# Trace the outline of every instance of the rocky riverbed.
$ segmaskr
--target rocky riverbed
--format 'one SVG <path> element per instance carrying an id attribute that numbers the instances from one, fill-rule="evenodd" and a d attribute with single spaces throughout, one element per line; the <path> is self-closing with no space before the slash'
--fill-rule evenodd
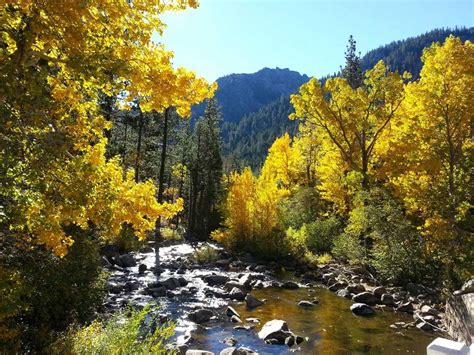
<path id="1" fill-rule="evenodd" d="M 313 269 L 295 269 L 291 272 L 283 270 L 275 264 L 264 265 L 255 262 L 251 256 L 236 257 L 215 246 L 220 259 L 208 264 L 198 264 L 194 256 L 195 248 L 188 244 L 182 243 L 160 247 L 159 276 L 155 272 L 155 253 L 152 247 L 143 248 L 140 252 L 120 256 L 113 250 L 105 251 L 104 263 L 110 271 L 108 299 L 104 305 L 104 311 L 113 311 L 129 304 L 142 306 L 148 303 L 159 303 L 161 319 L 171 319 L 177 324 L 172 346 L 184 353 L 191 348 L 226 354 L 249 354 L 253 351 L 263 354 L 282 354 L 296 352 L 312 354 L 317 353 L 424 353 L 427 346 L 443 326 L 442 317 L 435 292 L 420 285 L 410 285 L 405 289 L 381 287 L 366 270 L 335 265 L 326 265 Z"/>

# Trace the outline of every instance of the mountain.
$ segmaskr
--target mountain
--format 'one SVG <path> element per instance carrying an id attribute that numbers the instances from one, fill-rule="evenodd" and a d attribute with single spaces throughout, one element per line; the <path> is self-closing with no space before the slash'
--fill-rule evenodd
<path id="1" fill-rule="evenodd" d="M 287 69 L 273 69 L 265 68 L 253 74 L 231 74 L 218 79 L 219 88 L 216 92 L 215 96 L 222 109 L 223 115 L 222 133 L 224 142 L 223 149 L 227 165 L 237 168 L 248 165 L 255 169 L 260 167 L 272 142 L 286 131 L 290 133 L 296 132 L 297 122 L 288 120 L 288 115 L 293 111 L 289 100 L 289 95 L 297 91 L 302 84 L 308 81 L 309 77 Z M 361 65 L 364 70 L 372 67 L 381 59 L 385 61 L 391 70 L 402 72 L 407 71 L 411 72 L 414 78 L 418 78 L 422 63 L 420 59 L 424 49 L 434 42 L 443 42 L 445 38 L 452 34 L 462 39 L 474 41 L 474 28 L 457 28 L 455 29 L 436 29 L 421 35 L 390 43 L 367 52 L 361 59 Z M 199 116 L 203 112 L 204 106 L 199 106 L 194 109 L 194 114 Z M 328 76 L 320 79 L 323 81 L 332 76 Z M 341 62 L 344 54 L 341 53 Z"/>
<path id="2" fill-rule="evenodd" d="M 445 29 L 443 28 L 430 31 L 418 36 L 409 38 L 403 40 L 395 41 L 367 52 L 361 59 L 362 70 L 366 70 L 373 67 L 381 58 L 386 63 L 391 70 L 395 70 L 401 73 L 407 71 L 411 73 L 415 79 L 418 77 L 422 66 L 421 57 L 424 48 L 428 47 L 434 42 L 443 42 L 450 34 L 458 37 L 463 41 L 469 40 L 474 41 L 474 28 L 465 28 Z"/>
<path id="3" fill-rule="evenodd" d="M 309 80 L 309 76 L 287 69 L 274 68 L 276 69 L 264 68 L 257 72 L 250 74 L 231 74 L 217 79 L 218 87 L 216 91 L 215 96 L 222 110 L 223 121 L 237 123 L 246 115 L 257 110 L 263 106 L 279 99 L 282 95 L 287 96 L 296 91 L 301 85 Z M 205 105 L 197 105 L 193 110 L 193 116 L 198 117 L 203 114 Z"/>

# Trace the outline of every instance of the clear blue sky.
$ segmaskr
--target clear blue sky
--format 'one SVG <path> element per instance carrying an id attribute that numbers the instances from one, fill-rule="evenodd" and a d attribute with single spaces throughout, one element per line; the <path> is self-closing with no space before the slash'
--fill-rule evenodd
<path id="1" fill-rule="evenodd" d="M 165 14 L 164 19 L 168 26 L 163 37 L 155 38 L 175 52 L 174 65 L 188 67 L 211 81 L 229 73 L 252 73 L 264 67 L 289 68 L 313 76 L 321 76 L 335 72 L 344 61 L 343 55 L 350 33 L 354 36 L 362 55 L 369 50 L 392 41 L 417 35 L 435 28 L 462 26 L 472 27 L 474 22 L 474 0 L 271 0 L 201 0 L 199 9 L 177 13 Z"/>

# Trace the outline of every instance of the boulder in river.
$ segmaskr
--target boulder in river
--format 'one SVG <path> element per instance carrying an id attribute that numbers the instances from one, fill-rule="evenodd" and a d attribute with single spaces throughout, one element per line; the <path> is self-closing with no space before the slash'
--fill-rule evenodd
<path id="1" fill-rule="evenodd" d="M 160 281 L 161 285 L 165 287 L 165 288 L 169 290 L 173 290 L 181 286 L 181 283 L 179 279 L 172 277 L 169 278 L 163 281 Z"/>
<path id="2" fill-rule="evenodd" d="M 249 273 L 246 273 L 239 279 L 239 283 L 243 285 L 245 288 L 249 289 L 251 288 L 251 284 L 254 279 L 255 279 L 253 275 Z"/>
<path id="3" fill-rule="evenodd" d="M 413 304 L 410 302 L 406 302 L 404 303 L 399 303 L 401 304 L 397 307 L 397 311 L 402 312 L 409 313 L 413 313 L 414 309 Z"/>
<path id="4" fill-rule="evenodd" d="M 132 254 L 121 254 L 123 255 L 115 256 L 112 259 L 116 265 L 125 268 L 136 266 L 137 263 L 136 262 Z"/>
<path id="5" fill-rule="evenodd" d="M 140 248 L 139 252 L 142 253 L 153 253 L 154 251 L 154 249 L 153 248 L 149 246 L 145 246 L 145 247 Z"/>
<path id="6" fill-rule="evenodd" d="M 231 315 L 230 321 L 233 323 L 242 323 L 242 320 L 240 319 L 241 318 L 235 315 L 233 315 L 232 317 Z"/>
<path id="7" fill-rule="evenodd" d="M 384 305 L 391 306 L 395 306 L 396 304 L 394 299 L 392 295 L 387 293 L 383 293 L 381 297 L 381 301 L 380 303 Z"/>
<path id="8" fill-rule="evenodd" d="M 223 285 L 229 281 L 229 277 L 228 277 L 224 275 L 209 275 L 204 277 L 204 280 L 208 285 L 213 286 L 218 286 Z"/>
<path id="9" fill-rule="evenodd" d="M 281 286 L 281 288 L 288 289 L 298 289 L 299 287 L 299 285 L 295 282 L 291 281 L 288 281 L 284 282 Z"/>
<path id="10" fill-rule="evenodd" d="M 250 349 L 242 347 L 237 348 L 233 347 L 223 349 L 220 353 L 220 355 L 248 355 L 257 354 L 257 353 Z"/>
<path id="11" fill-rule="evenodd" d="M 214 316 L 214 314 L 211 310 L 205 309 L 198 309 L 198 310 L 191 312 L 188 316 L 189 319 L 193 322 L 199 324 L 207 322 Z"/>
<path id="12" fill-rule="evenodd" d="M 237 300 L 242 301 L 245 299 L 246 293 L 244 292 L 240 289 L 236 287 L 230 291 L 229 296 L 232 300 L 233 299 Z"/>
<path id="13" fill-rule="evenodd" d="M 374 296 L 378 298 L 379 299 L 381 299 L 382 295 L 387 293 L 387 291 L 384 286 L 380 286 L 375 288 L 374 288 L 372 292 Z"/>
<path id="14" fill-rule="evenodd" d="M 273 320 L 266 323 L 262 328 L 258 334 L 259 338 L 269 343 L 274 344 L 285 344 L 285 339 L 293 335 L 289 330 L 288 326 L 286 322 L 282 320 Z"/>
<path id="15" fill-rule="evenodd" d="M 343 289 L 336 292 L 336 294 L 337 296 L 346 298 L 351 299 L 353 295 L 350 291 L 349 292 L 347 288 L 345 289 Z"/>
<path id="16" fill-rule="evenodd" d="M 305 300 L 300 300 L 302 301 L 298 302 L 298 306 L 305 308 L 314 307 L 316 304 L 314 302 Z"/>
<path id="17" fill-rule="evenodd" d="M 329 286 L 329 291 L 334 292 L 336 292 L 340 290 L 345 288 L 347 285 L 347 283 L 343 281 L 338 281 Z"/>
<path id="18" fill-rule="evenodd" d="M 352 298 L 354 302 L 359 303 L 364 303 L 368 305 L 373 305 L 377 304 L 378 300 L 371 292 L 366 292 L 368 291 L 354 295 L 353 298 Z"/>
<path id="19" fill-rule="evenodd" d="M 208 351 L 202 350 L 190 349 L 186 351 L 185 355 L 215 355 L 215 353 Z"/>
<path id="20" fill-rule="evenodd" d="M 230 291 L 235 288 L 241 289 L 243 292 L 247 292 L 247 288 L 243 284 L 239 282 L 234 280 L 229 280 L 224 286 L 224 288 L 228 291 Z"/>
<path id="21" fill-rule="evenodd" d="M 228 306 L 226 310 L 226 315 L 229 317 L 235 316 L 240 317 L 239 313 L 232 307 L 230 306 Z"/>
<path id="22" fill-rule="evenodd" d="M 361 293 L 366 291 L 364 286 L 360 284 L 351 284 L 346 287 L 346 290 L 350 292 L 350 293 L 357 294 Z"/>
<path id="23" fill-rule="evenodd" d="M 145 264 L 140 264 L 138 269 L 139 275 L 143 275 L 147 269 L 147 265 Z"/>
<path id="24" fill-rule="evenodd" d="M 373 308 L 366 304 L 362 303 L 353 303 L 355 304 L 351 305 L 350 309 L 355 315 L 364 316 L 370 316 L 374 314 L 375 314 L 375 312 Z"/>
<path id="25" fill-rule="evenodd" d="M 264 304 L 264 303 L 256 298 L 250 294 L 247 294 L 245 297 L 245 301 L 248 308 L 252 309 Z"/>

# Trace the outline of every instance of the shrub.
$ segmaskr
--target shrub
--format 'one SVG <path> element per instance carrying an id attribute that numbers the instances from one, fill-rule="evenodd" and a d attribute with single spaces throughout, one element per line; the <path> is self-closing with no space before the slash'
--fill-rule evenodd
<path id="1" fill-rule="evenodd" d="M 164 240 L 173 241 L 179 241 L 183 239 L 183 233 L 182 229 L 173 229 L 169 227 L 162 227 L 160 230 L 162 236 Z"/>
<path id="2" fill-rule="evenodd" d="M 156 315 L 150 312 L 150 307 L 148 306 L 142 310 L 138 311 L 131 309 L 115 314 L 112 318 L 107 321 L 96 320 L 86 327 L 73 327 L 60 338 L 51 348 L 51 353 L 56 354 L 70 353 L 77 354 L 95 354 L 99 355 L 118 354 L 162 354 L 173 353 L 165 349 L 165 342 L 173 333 L 173 324 L 166 323 L 162 325 L 158 325 L 158 320 Z"/>
<path id="3" fill-rule="evenodd" d="M 214 247 L 208 244 L 205 244 L 195 251 L 194 255 L 196 259 L 197 262 L 202 264 L 216 261 L 220 258 L 220 254 L 218 250 Z"/>
<path id="4" fill-rule="evenodd" d="M 72 323 L 83 323 L 89 321 L 94 317 L 106 294 L 106 275 L 101 266 L 97 243 L 83 232 L 80 236 L 76 233 L 75 242 L 70 249 L 69 253 L 62 259 L 41 247 L 38 247 L 28 251 L 16 249 L 7 266 L 9 270 L 14 270 L 23 287 L 22 293 L 18 301 L 25 305 L 17 311 L 16 318 L 21 320 L 19 324 L 18 334 L 21 339 L 21 349 L 33 351 L 41 350 L 53 340 L 55 332 L 64 331 Z M 16 339 L 11 339 L 12 343 Z"/>
<path id="5" fill-rule="evenodd" d="M 340 220 L 336 217 L 333 216 L 328 218 L 321 218 L 307 225 L 307 245 L 309 249 L 318 253 L 325 253 L 330 252 L 332 248 L 334 243 L 334 239 L 342 232 L 343 226 Z"/>

